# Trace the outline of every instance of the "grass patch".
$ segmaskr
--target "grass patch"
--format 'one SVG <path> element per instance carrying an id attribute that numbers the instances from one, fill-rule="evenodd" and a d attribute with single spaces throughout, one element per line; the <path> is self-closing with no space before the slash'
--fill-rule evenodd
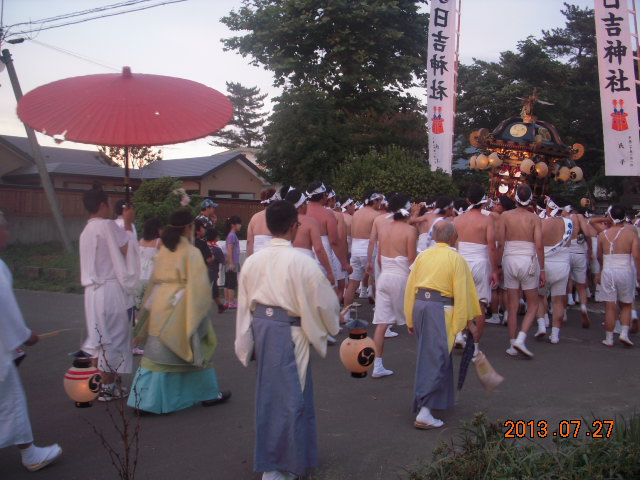
<path id="1" fill-rule="evenodd" d="M 617 417 L 611 438 L 593 438 L 582 432 L 579 438 L 555 438 L 549 442 L 520 439 L 504 439 L 505 429 L 502 424 L 488 422 L 484 414 L 477 414 L 473 421 L 463 424 L 459 434 L 450 442 L 444 442 L 434 450 L 432 463 L 424 462 L 407 469 L 409 480 L 442 480 L 446 479 L 467 480 L 575 480 L 640 479 L 640 418 L 636 413 L 628 419 Z M 583 418 L 583 425 L 591 425 L 592 421 Z"/>
<path id="2" fill-rule="evenodd" d="M 75 253 L 67 254 L 60 242 L 46 242 L 35 244 L 12 244 L 0 253 L 0 256 L 13 272 L 14 280 L 14 288 L 22 289 L 74 293 L 82 293 L 83 289 L 80 283 L 79 253 L 77 253 L 78 245 L 74 244 Z M 23 274 L 20 268 L 25 266 L 40 267 L 44 270 L 39 278 L 32 278 Z M 48 276 L 45 270 L 49 268 L 59 268 L 68 270 L 69 272 L 66 278 L 56 278 Z"/>

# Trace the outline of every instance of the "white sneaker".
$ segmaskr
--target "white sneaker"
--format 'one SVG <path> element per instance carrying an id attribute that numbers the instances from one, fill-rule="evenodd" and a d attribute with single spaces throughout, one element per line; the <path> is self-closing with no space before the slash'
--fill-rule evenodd
<path id="1" fill-rule="evenodd" d="M 372 375 L 372 378 L 380 378 L 386 376 L 392 375 L 394 372 L 385 368 L 382 366 L 378 367 L 374 367 Z"/>
<path id="2" fill-rule="evenodd" d="M 570 294 L 567 296 L 568 300 L 568 305 L 572 306 L 576 304 L 572 295 Z"/>
<path id="3" fill-rule="evenodd" d="M 501 324 L 501 320 L 498 314 L 493 314 L 493 315 L 485 320 L 485 323 L 497 325 L 499 325 Z"/>
<path id="4" fill-rule="evenodd" d="M 385 332 L 384 338 L 393 338 L 398 336 L 399 334 L 391 329 L 391 327 L 388 327 Z"/>
<path id="5" fill-rule="evenodd" d="M 619 337 L 619 341 L 625 345 L 628 346 L 632 346 L 634 345 L 627 335 L 620 335 Z"/>
<path id="6" fill-rule="evenodd" d="M 549 341 L 552 344 L 558 344 L 559 342 L 559 337 L 550 336 Z"/>
<path id="7" fill-rule="evenodd" d="M 333 345 L 337 342 L 336 338 L 331 335 L 327 334 L 327 342 L 329 345 Z"/>
<path id="8" fill-rule="evenodd" d="M 45 467 L 55 461 L 62 453 L 61 447 L 57 444 L 44 447 L 37 447 L 33 445 L 27 449 L 30 452 L 27 454 L 23 454 L 22 462 L 24 467 L 31 472 L 37 471 Z"/>
<path id="9" fill-rule="evenodd" d="M 511 356 L 516 357 L 514 356 L 518 356 L 518 350 L 517 350 L 512 346 L 510 346 L 507 350 L 506 348 L 506 353 Z"/>
<path id="10" fill-rule="evenodd" d="M 455 338 L 454 348 L 460 349 L 464 349 L 466 345 L 466 341 L 462 334 L 458 333 Z"/>
<path id="11" fill-rule="evenodd" d="M 524 343 L 524 341 L 520 341 L 516 340 L 513 345 L 513 348 L 523 354 L 528 358 L 533 358 L 534 354 L 530 351 L 527 348 Z"/>
<path id="12" fill-rule="evenodd" d="M 608 339 L 604 339 L 603 341 L 602 339 L 602 344 L 608 347 L 613 347 L 614 345 L 613 341 L 607 340 Z"/>

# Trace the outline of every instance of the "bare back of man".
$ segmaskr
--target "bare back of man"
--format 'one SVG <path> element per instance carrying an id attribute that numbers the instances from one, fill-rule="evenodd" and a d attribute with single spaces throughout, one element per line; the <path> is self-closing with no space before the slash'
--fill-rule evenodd
<path id="1" fill-rule="evenodd" d="M 548 216 L 541 220 L 542 243 L 545 251 L 545 286 L 539 290 L 538 321 L 538 330 L 535 337 L 540 338 L 546 334 L 546 321 L 544 317 L 548 309 L 547 298 L 550 294 L 553 305 L 551 343 L 558 343 L 560 329 L 566 307 L 565 301 L 566 297 L 566 286 L 569 275 L 569 251 L 562 243 L 568 228 L 562 217 Z M 574 228 L 573 220 L 570 229 Z"/>
<path id="2" fill-rule="evenodd" d="M 409 209 L 405 209 L 406 217 L 399 213 L 383 222 L 378 221 L 387 215 L 379 216 L 374 225 L 374 230 L 378 224 L 377 239 L 379 245 L 377 262 L 381 265 L 380 275 L 377 280 L 376 307 L 374 314 L 373 322 L 376 326 L 374 337 L 374 342 L 376 346 L 376 358 L 372 377 L 377 378 L 389 375 L 393 372 L 384 368 L 382 361 L 385 333 L 391 324 L 405 325 L 404 306 L 405 285 L 409 274 L 409 267 L 415 259 L 416 255 L 417 229 L 407 223 Z M 403 194 L 396 194 L 390 200 L 389 205 L 398 211 L 408 202 L 408 196 Z"/>
<path id="3" fill-rule="evenodd" d="M 253 215 L 249 222 L 247 229 L 247 244 L 246 248 L 247 252 L 247 256 L 249 256 L 265 247 L 272 236 L 266 224 L 266 220 L 265 209 Z"/>
<path id="4" fill-rule="evenodd" d="M 511 344 L 507 351 L 509 355 L 515 356 L 520 352 L 530 359 L 534 356 L 524 344 L 528 330 L 534 322 L 537 311 L 538 299 L 538 288 L 543 286 L 545 281 L 544 266 L 544 255 L 541 232 L 540 218 L 525 207 L 532 201 L 532 194 L 530 188 L 526 185 L 522 185 L 517 189 L 516 200 L 520 202 L 517 208 L 503 212 L 497 225 L 499 246 L 498 258 L 501 252 L 504 281 L 508 296 L 507 307 L 509 338 Z M 517 313 L 521 289 L 524 293 L 528 308 L 518 333 Z"/>
<path id="5" fill-rule="evenodd" d="M 355 212 L 352 217 L 351 226 L 352 246 L 350 264 L 352 271 L 344 296 L 344 301 L 345 305 L 351 305 L 354 300 L 356 290 L 364 277 L 367 265 L 367 253 L 369 244 L 369 240 L 375 219 L 380 216 L 379 206 L 382 198 L 377 198 L 367 205 Z"/>
<path id="6" fill-rule="evenodd" d="M 609 347 L 613 346 L 613 331 L 617 315 L 619 310 L 621 328 L 619 340 L 627 346 L 633 345 L 628 335 L 631 318 L 631 308 L 635 294 L 635 284 L 640 278 L 640 245 L 636 229 L 632 226 L 627 226 L 619 221 L 625 217 L 623 208 L 618 216 L 614 210 L 610 214 L 612 219 L 619 217 L 618 223 L 614 222 L 613 226 L 600 233 L 598 237 L 598 258 L 602 266 L 602 272 L 595 277 L 601 288 L 600 297 L 605 303 L 605 332 L 606 336 L 602 343 Z M 635 271 L 630 267 L 635 264 Z"/>
<path id="7" fill-rule="evenodd" d="M 475 319 L 477 329 L 474 333 L 474 338 L 477 344 L 483 332 L 484 328 L 486 308 L 492 297 L 492 289 L 498 285 L 498 266 L 496 250 L 494 218 L 484 215 L 479 208 L 473 208 L 461 215 L 454 218 L 453 223 L 458 234 L 458 253 L 464 257 L 468 264 L 473 275 L 483 314 Z"/>
<path id="8" fill-rule="evenodd" d="M 320 234 L 320 229 L 317 221 L 313 218 L 301 213 L 299 209 L 298 216 L 299 228 L 292 244 L 293 247 L 301 251 L 311 257 L 315 257 L 322 266 L 330 283 L 334 285 L 335 281 L 330 262 L 323 246 Z"/>

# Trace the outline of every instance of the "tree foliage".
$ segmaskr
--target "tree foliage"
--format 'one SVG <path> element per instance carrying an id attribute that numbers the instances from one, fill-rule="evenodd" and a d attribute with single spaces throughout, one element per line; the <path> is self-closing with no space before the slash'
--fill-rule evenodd
<path id="1" fill-rule="evenodd" d="M 233 82 L 226 82 L 228 96 L 234 107 L 234 115 L 232 121 L 223 129 L 213 135 L 210 144 L 230 149 L 241 147 L 253 148 L 261 145 L 264 138 L 262 128 L 265 122 L 265 115 L 262 111 L 267 94 L 260 94 L 260 89 L 256 87 L 246 87 L 239 83 Z"/>
<path id="2" fill-rule="evenodd" d="M 133 196 L 133 203 L 136 214 L 136 225 L 140 233 L 145 221 L 153 217 L 159 218 L 164 226 L 166 225 L 172 212 L 181 208 L 190 208 L 194 216 L 199 213 L 199 207 L 201 198 L 197 195 L 188 196 L 189 202 L 185 205 L 187 199 L 182 188 L 182 182 L 176 178 L 168 177 L 161 178 L 143 181 Z"/>
<path id="3" fill-rule="evenodd" d="M 129 164 L 130 168 L 139 169 L 156 161 L 162 160 L 162 151 L 149 147 L 143 146 L 145 147 L 127 147 L 129 151 Z M 126 159 L 126 147 L 99 146 L 99 151 L 107 157 L 113 162 L 119 166 L 124 167 Z"/>
<path id="4" fill-rule="evenodd" d="M 426 118 L 420 102 L 406 91 L 424 79 L 426 60 L 428 15 L 419 11 L 422 0 L 399 0 L 391 2 L 384 0 L 244 0 L 242 7 L 221 20 L 232 30 L 244 35 L 223 39 L 226 50 L 234 50 L 274 73 L 275 84 L 284 87 L 282 95 L 277 98 L 273 113 L 265 130 L 265 143 L 259 161 L 266 166 L 273 180 L 283 183 L 304 183 L 319 177 L 329 182 L 332 170 L 352 153 L 364 154 L 372 148 L 379 150 L 389 145 L 397 145 L 419 152 L 426 151 Z"/>
<path id="5" fill-rule="evenodd" d="M 431 171 L 424 159 L 410 152 L 398 147 L 388 147 L 379 152 L 372 150 L 363 155 L 355 155 L 339 166 L 334 175 L 334 189 L 342 195 L 348 195 L 361 200 L 368 189 L 375 189 L 388 195 L 397 192 L 407 193 L 414 200 L 423 200 L 434 194 L 456 194 L 456 189 L 450 176 L 441 170 Z"/>

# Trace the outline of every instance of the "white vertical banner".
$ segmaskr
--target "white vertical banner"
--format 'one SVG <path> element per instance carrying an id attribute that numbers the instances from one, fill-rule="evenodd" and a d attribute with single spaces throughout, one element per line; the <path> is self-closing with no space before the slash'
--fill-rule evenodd
<path id="1" fill-rule="evenodd" d="M 605 164 L 605 175 L 610 176 L 640 176 L 640 144 L 633 51 L 630 30 L 630 13 L 627 0 L 595 0 L 595 14 L 599 80 L 604 140 Z"/>
<path id="2" fill-rule="evenodd" d="M 427 90 L 428 98 L 427 102 L 429 121 L 429 161 L 432 171 L 439 167 L 450 174 L 452 167 L 453 145 L 453 134 L 455 115 L 455 98 L 456 48 L 458 23 L 457 0 L 431 0 L 428 49 L 427 80 Z"/>

